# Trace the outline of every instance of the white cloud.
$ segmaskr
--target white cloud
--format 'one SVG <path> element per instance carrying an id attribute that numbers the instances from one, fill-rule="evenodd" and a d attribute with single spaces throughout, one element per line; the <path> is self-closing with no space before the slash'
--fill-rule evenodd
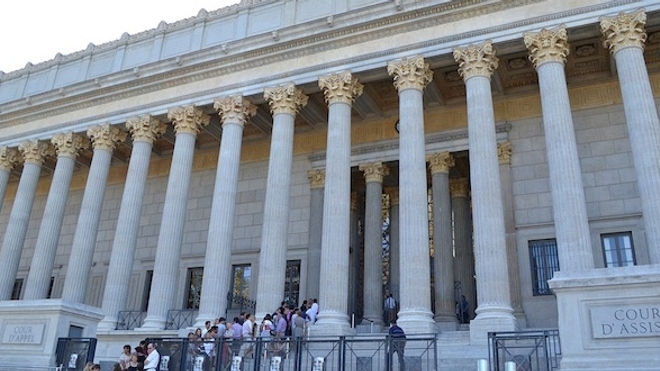
<path id="1" fill-rule="evenodd" d="M 239 2 L 239 0 L 122 0 L 106 1 L 78 0 L 32 0 L 4 1 L 0 11 L 0 71 L 8 72 L 23 68 L 28 61 L 34 64 L 54 58 L 57 53 L 66 54 L 85 49 L 90 42 L 97 45 L 117 39 L 125 32 L 132 34 L 154 28 L 162 21 L 169 23 L 197 15 L 201 8 L 211 11 Z"/>

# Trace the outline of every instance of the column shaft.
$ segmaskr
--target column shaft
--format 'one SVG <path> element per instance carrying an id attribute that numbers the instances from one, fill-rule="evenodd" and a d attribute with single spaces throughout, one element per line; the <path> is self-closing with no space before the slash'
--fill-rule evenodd
<path id="1" fill-rule="evenodd" d="M 399 236 L 400 225 L 399 198 L 399 192 L 398 188 L 394 188 L 387 191 L 390 195 L 390 233 L 389 270 L 389 289 L 394 298 L 398 301 L 400 297 L 400 259 Z"/>
<path id="2" fill-rule="evenodd" d="M 450 180 L 451 198 L 451 204 L 454 220 L 454 240 L 456 255 L 454 269 L 454 278 L 459 284 L 460 289 L 456 299 L 460 299 L 464 294 L 468 302 L 468 312 L 470 315 L 476 306 L 477 300 L 475 288 L 474 269 L 474 260 L 472 240 L 472 222 L 470 210 L 470 202 L 468 196 L 469 185 L 466 178 L 460 178 Z M 464 320 L 469 321 L 470 316 Z"/>
<path id="3" fill-rule="evenodd" d="M 17 162 L 18 162 L 19 156 L 17 149 L 13 148 L 4 147 L 0 147 L 0 210 L 3 204 L 6 191 L 11 172 Z"/>
<path id="4" fill-rule="evenodd" d="M 310 199 L 309 241 L 307 256 L 308 257 L 307 268 L 307 286 L 305 298 L 318 298 L 320 282 L 321 256 L 322 225 L 323 221 L 323 202 L 325 178 L 325 172 L 322 170 L 311 170 L 311 174 L 322 173 L 322 179 L 315 183 L 311 180 L 312 185 Z M 350 220 L 354 219 L 353 212 Z M 310 174 L 310 180 L 313 176 Z"/>

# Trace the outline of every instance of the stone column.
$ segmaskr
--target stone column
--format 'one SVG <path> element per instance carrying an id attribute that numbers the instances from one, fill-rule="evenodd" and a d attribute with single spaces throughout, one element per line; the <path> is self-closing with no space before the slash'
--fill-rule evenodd
<path id="1" fill-rule="evenodd" d="M 310 183 L 311 194 L 310 205 L 309 235 L 309 243 L 307 255 L 307 288 L 305 298 L 318 298 L 320 283 L 321 255 L 322 228 L 323 214 L 323 201 L 325 181 L 325 170 L 321 169 L 314 169 L 307 172 Z M 351 222 L 354 218 L 352 212 L 351 214 Z M 354 248 L 352 242 L 350 246 Z"/>
<path id="2" fill-rule="evenodd" d="M 328 123 L 326 167 L 326 185 L 324 194 L 323 222 L 321 259 L 323 263 L 320 274 L 319 303 L 322 309 L 319 314 L 318 320 L 311 333 L 315 335 L 345 335 L 352 332 L 349 321 L 346 296 L 348 289 L 350 234 L 351 164 L 351 107 L 355 99 L 361 95 L 363 87 L 349 71 L 319 78 L 319 86 L 324 92 L 329 112 Z"/>
<path id="3" fill-rule="evenodd" d="M 9 218 L 0 254 L 0 301 L 10 299 L 16 277 L 34 200 L 42 165 L 46 157 L 53 156 L 55 152 L 51 144 L 46 142 L 41 142 L 35 139 L 20 143 L 18 148 L 24 159 L 24 164 L 13 206 Z"/>
<path id="4" fill-rule="evenodd" d="M 385 192 L 389 194 L 390 202 L 390 240 L 389 263 L 389 291 L 398 302 L 400 297 L 400 260 L 399 237 L 399 187 L 388 187 Z"/>
<path id="5" fill-rule="evenodd" d="M 433 208 L 433 237 L 435 249 L 434 260 L 435 286 L 435 320 L 439 330 L 457 330 L 457 319 L 455 313 L 454 282 L 453 263 L 453 249 L 451 203 L 449 187 L 449 168 L 455 165 L 455 161 L 449 152 L 440 152 L 427 157 L 432 176 Z"/>
<path id="6" fill-rule="evenodd" d="M 14 167 L 19 161 L 20 157 L 17 149 L 4 146 L 0 148 L 0 210 L 2 207 L 11 171 Z"/>
<path id="7" fill-rule="evenodd" d="M 53 176 L 36 243 L 35 249 L 27 279 L 24 295 L 24 300 L 47 299 L 51 275 L 56 255 L 67 201 L 76 158 L 80 151 L 89 147 L 89 140 L 82 135 L 69 132 L 56 134 L 50 141 L 56 147 L 57 157 L 57 163 Z"/>
<path id="8" fill-rule="evenodd" d="M 130 118 L 126 123 L 126 128 L 131 132 L 133 139 L 133 147 L 129 164 L 115 232 L 102 304 L 102 310 L 105 316 L 98 326 L 98 331 L 110 331 L 116 328 L 118 312 L 124 309 L 127 301 L 130 281 L 132 271 L 144 194 L 149 168 L 152 147 L 154 140 L 166 131 L 166 125 L 150 115 Z M 98 138 L 107 138 L 111 140 L 106 146 L 112 145 L 114 149 L 113 139 L 114 135 L 110 132 Z M 102 152 L 97 153 L 95 145 L 95 157 Z"/>
<path id="9" fill-rule="evenodd" d="M 470 307 L 470 313 L 476 308 L 477 299 L 475 295 L 474 262 L 472 239 L 472 234 L 471 209 L 469 197 L 469 183 L 467 178 L 456 178 L 449 181 L 450 194 L 452 211 L 454 219 L 454 239 L 455 249 L 454 280 L 459 283 L 460 287 L 457 299 L 460 299 L 460 295 L 465 295 Z"/>
<path id="10" fill-rule="evenodd" d="M 519 327 L 526 327 L 526 320 L 522 304 L 522 299 L 520 285 L 520 278 L 518 266 L 518 256 L 516 240 L 515 218 L 510 165 L 511 164 L 512 146 L 511 142 L 498 144 L 498 154 L 504 216 L 506 247 L 507 245 L 507 257 L 509 272 L 509 280 L 511 300 L 511 304 Z"/>
<path id="11" fill-rule="evenodd" d="M 566 29 L 561 27 L 554 30 L 543 30 L 538 33 L 525 34 L 524 41 L 530 53 L 530 59 L 534 64 L 539 77 L 539 84 L 543 115 L 546 147 L 553 207 L 555 230 L 559 255 L 559 266 L 561 273 L 583 271 L 594 267 L 594 261 L 581 171 L 564 68 L 565 61 L 569 51 Z"/>
<path id="12" fill-rule="evenodd" d="M 389 174 L 389 168 L 381 162 L 359 164 L 359 170 L 363 171 L 366 184 L 365 207 L 365 222 L 364 263 L 364 311 L 363 318 L 376 325 L 383 325 L 383 288 L 382 229 L 383 220 L 382 211 L 382 187 L 383 177 Z"/>
<path id="13" fill-rule="evenodd" d="M 204 267 L 215 267 L 219 269 L 205 269 L 202 284 L 199 314 L 196 320 L 196 326 L 202 326 L 206 320 L 212 320 L 227 309 L 227 292 L 230 288 L 232 271 L 231 266 L 231 252 L 233 244 L 233 236 L 241 150 L 244 125 L 250 117 L 256 114 L 257 107 L 241 95 L 220 98 L 215 100 L 214 107 L 219 113 L 223 131 L 221 139 L 209 225 Z"/>
<path id="14" fill-rule="evenodd" d="M 466 86 L 469 146 L 470 176 L 472 191 L 472 212 L 474 223 L 474 249 L 479 303 L 476 311 L 477 316 L 470 324 L 471 341 L 486 344 L 488 331 L 512 331 L 516 328 L 510 301 L 503 210 L 497 153 L 493 105 L 492 100 L 490 78 L 498 63 L 491 42 L 480 44 L 453 50 L 454 58 L 459 64 L 459 72 L 463 78 Z"/>
<path id="15" fill-rule="evenodd" d="M 647 36 L 645 31 L 646 15 L 643 10 L 627 14 L 623 13 L 616 17 L 602 17 L 600 27 L 605 39 L 604 45 L 608 48 L 615 59 L 623 101 L 624 109 L 636 173 L 637 185 L 640 194 L 646 239 L 651 264 L 660 264 L 660 194 L 660 124 L 648 73 L 644 60 L 643 51 Z"/>
<path id="16" fill-rule="evenodd" d="M 154 272 L 147 316 L 141 329 L 148 330 L 159 330 L 164 329 L 166 323 L 168 310 L 172 309 L 176 306 L 175 299 L 179 268 L 189 189 L 196 138 L 200 130 L 209 123 L 210 117 L 197 107 L 190 105 L 173 108 L 168 111 L 168 119 L 172 120 L 176 137 L 162 217 L 154 266 Z"/>
<path id="17" fill-rule="evenodd" d="M 399 301 L 398 323 L 408 333 L 430 333 L 435 331 L 435 324 L 432 317 L 430 291 L 430 260 L 428 226 L 428 207 L 423 108 L 423 89 L 432 79 L 432 72 L 422 56 L 388 63 L 388 74 L 394 78 L 394 85 L 399 94 L 400 104 L 399 188 L 400 192 L 400 284 L 407 289 L 401 291 Z"/>
<path id="18" fill-rule="evenodd" d="M 363 255 L 363 250 L 360 238 L 359 223 L 360 217 L 358 214 L 358 205 L 360 198 L 356 191 L 351 192 L 350 209 L 350 243 L 349 266 L 349 287 L 347 300 L 348 304 L 348 313 L 351 317 L 353 322 L 357 316 L 358 307 L 359 295 L 358 289 L 361 287 L 359 279 L 360 262 Z"/>
<path id="19" fill-rule="evenodd" d="M 93 256 L 96 243 L 106 185 L 113 152 L 117 144 L 126 140 L 127 134 L 116 127 L 107 124 L 99 126 L 95 126 L 86 131 L 93 144 L 94 152 L 89 172 L 70 254 L 62 296 L 64 300 L 74 303 L 84 303 L 87 291 L 91 267 L 93 263 Z"/>
<path id="20" fill-rule="evenodd" d="M 265 89 L 264 96 L 270 105 L 273 116 L 273 124 L 264 207 L 263 224 L 259 264 L 256 307 L 256 317 L 261 319 L 279 305 L 283 299 L 285 279 L 290 207 L 289 206 L 293 151 L 294 124 L 295 116 L 299 110 L 306 105 L 308 97 L 291 83 L 286 85 Z"/>

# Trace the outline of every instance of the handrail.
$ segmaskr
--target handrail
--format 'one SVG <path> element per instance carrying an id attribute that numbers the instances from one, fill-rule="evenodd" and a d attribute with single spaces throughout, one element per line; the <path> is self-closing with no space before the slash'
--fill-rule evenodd
<path id="1" fill-rule="evenodd" d="M 183 309 L 179 310 L 168 310 L 166 325 L 165 330 L 178 330 L 182 328 L 191 327 L 194 325 L 197 315 L 198 311 L 194 309 Z"/>
<path id="2" fill-rule="evenodd" d="M 141 311 L 120 311 L 118 314 L 118 319 L 116 327 L 116 330 L 132 330 L 142 326 L 146 313 Z"/>

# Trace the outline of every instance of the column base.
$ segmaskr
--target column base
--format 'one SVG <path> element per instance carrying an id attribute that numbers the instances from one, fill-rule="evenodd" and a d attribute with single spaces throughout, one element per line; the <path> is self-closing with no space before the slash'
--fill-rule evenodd
<path id="1" fill-rule="evenodd" d="M 436 323 L 436 327 L 439 332 L 446 331 L 456 331 L 458 328 L 458 321 L 455 315 L 451 314 L 444 313 L 442 314 L 437 314 L 434 318 Z"/>
<path id="2" fill-rule="evenodd" d="M 99 323 L 97 327 L 97 332 L 107 332 L 116 330 L 117 326 L 117 323 L 118 319 L 110 316 L 105 316 Z"/>
<path id="3" fill-rule="evenodd" d="M 488 332 L 509 332 L 518 330 L 517 322 L 513 314 L 513 310 L 510 306 L 502 305 L 485 305 L 478 307 L 476 311 L 477 315 L 476 318 L 470 321 L 470 343 L 477 345 L 486 345 L 488 342 Z"/>
<path id="4" fill-rule="evenodd" d="M 143 325 L 139 328 L 135 328 L 135 331 L 147 332 L 164 330 L 166 325 L 166 319 L 164 318 L 153 316 L 147 316 L 144 321 Z"/>
<path id="5" fill-rule="evenodd" d="M 436 323 L 433 319 L 433 313 L 429 311 L 419 311 L 402 309 L 398 313 L 397 325 L 403 329 L 408 334 L 433 334 L 437 333 Z"/>
<path id="6" fill-rule="evenodd" d="M 355 330 L 351 326 L 349 322 L 349 318 L 346 314 L 338 313 L 329 313 L 324 310 L 319 316 L 317 322 L 309 327 L 309 336 L 314 338 L 323 337 L 333 337 L 355 335 Z"/>

